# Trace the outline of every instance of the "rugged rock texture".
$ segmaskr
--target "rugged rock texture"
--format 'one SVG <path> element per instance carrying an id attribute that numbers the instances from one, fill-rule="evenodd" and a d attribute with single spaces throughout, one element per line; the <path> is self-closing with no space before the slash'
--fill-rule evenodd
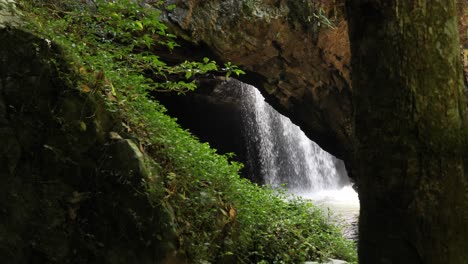
<path id="1" fill-rule="evenodd" d="M 259 109 L 255 108 L 254 99 L 245 84 L 232 78 L 214 86 L 204 83 L 197 93 L 188 93 L 183 96 L 169 93 L 159 94 L 157 98 L 167 109 L 170 116 L 177 118 L 177 122 L 183 127 L 188 129 L 202 141 L 207 142 L 220 153 L 235 153 L 234 160 L 241 162 L 244 166 L 241 171 L 241 176 L 259 184 L 264 184 L 267 177 L 263 151 L 261 141 L 262 135 L 257 134 L 252 126 Z M 284 156 L 295 151 L 286 151 L 291 141 L 285 142 L 286 138 L 280 136 L 285 132 L 284 127 L 280 124 L 278 114 L 268 113 L 270 120 L 263 120 L 271 126 L 272 134 L 270 140 L 274 140 L 276 147 L 274 151 L 277 159 L 281 164 L 281 168 L 278 168 L 278 174 L 282 175 L 283 182 L 293 188 L 301 182 L 305 184 L 306 180 L 301 181 L 302 174 L 298 171 L 293 172 L 294 165 L 289 158 Z M 336 165 L 343 180 L 342 184 L 350 184 L 343 162 L 336 160 Z M 295 157 L 299 159 L 301 155 Z"/>
<path id="2" fill-rule="evenodd" d="M 461 91 L 463 85 L 459 49 L 455 0 L 441 1 L 355 0 L 351 1 L 348 9 L 351 41 L 355 114 L 355 134 L 359 143 L 356 148 L 356 165 L 360 203 L 359 236 L 359 263 L 425 263 L 429 264 L 452 263 L 457 264 L 468 263 L 468 188 L 467 168 L 463 162 L 467 155 L 468 124 L 466 120 L 465 105 Z"/>
<path id="3" fill-rule="evenodd" d="M 465 93 L 468 102 L 468 6 L 465 0 L 459 0 L 457 6 L 459 21 L 459 30 L 460 40 L 463 62 L 464 71 Z M 468 104 L 467 105 L 467 111 L 468 109 Z"/>
<path id="4" fill-rule="evenodd" d="M 448 259 L 455 263 L 463 263 L 466 219 L 462 216 L 465 211 L 462 168 L 459 158 L 467 157 L 459 153 L 460 144 L 449 145 L 445 142 L 456 129 L 443 129 L 440 134 L 441 149 L 434 150 L 431 139 L 425 136 L 440 132 L 448 115 L 442 112 L 441 118 L 435 118 L 441 112 L 426 110 L 427 117 L 437 120 L 410 131 L 405 122 L 399 122 L 407 114 L 400 107 L 410 100 L 415 105 L 426 105 L 421 109 L 431 109 L 455 98 L 454 94 L 444 94 L 451 82 L 439 82 L 448 76 L 444 71 L 456 70 L 457 64 L 444 64 L 436 71 L 426 71 L 425 78 L 419 78 L 411 66 L 421 69 L 433 69 L 431 58 L 440 58 L 431 54 L 434 38 L 428 36 L 423 42 L 417 33 L 414 38 L 385 42 L 392 37 L 392 21 L 395 11 L 387 16 L 377 15 L 396 2 L 411 9 L 419 5 L 410 1 L 348 1 L 360 4 L 353 11 L 356 20 L 368 20 L 353 29 L 358 34 L 372 32 L 375 38 L 361 43 L 365 47 L 354 45 L 353 50 L 362 63 L 360 70 L 367 70 L 367 75 L 360 81 L 367 90 L 359 96 L 352 96 L 349 74 L 349 47 L 345 21 L 337 20 L 337 29 L 317 27 L 319 20 L 308 20 L 319 13 L 318 5 L 307 5 L 312 1 L 221 1 L 173 0 L 179 7 L 167 17 L 187 39 L 204 45 L 223 61 L 232 61 L 251 73 L 243 80 L 260 88 L 272 105 L 296 122 L 310 137 L 328 151 L 349 161 L 350 152 L 354 151 L 354 114 L 359 125 L 361 146 L 353 170 L 360 186 L 361 208 L 360 239 L 363 263 L 442 263 Z M 459 18 L 459 32 L 466 71 L 468 63 L 467 0 L 459 0 L 457 6 Z M 401 96 L 405 85 L 398 84 L 397 74 L 410 75 L 418 85 L 421 97 Z M 414 28 L 421 20 L 416 7 L 412 13 L 407 13 L 404 21 L 398 21 L 395 25 L 404 25 L 406 32 L 418 32 Z M 421 23 L 429 25 L 441 17 L 448 9 L 453 8 L 454 1 L 441 2 L 440 11 L 434 11 L 434 5 L 428 6 L 434 13 Z M 385 64 L 400 60 L 405 63 L 391 65 L 403 70 L 395 75 Z M 434 92 L 442 99 L 426 102 L 420 98 L 431 97 Z M 331 16 L 330 1 L 323 1 L 326 15 Z M 449 109 L 457 103 L 450 103 L 438 109 Z M 358 107 L 352 102 L 352 98 L 360 98 Z M 364 48 L 373 45 L 375 50 L 371 52 Z M 430 79 L 439 75 L 443 76 L 435 82 Z M 427 86 L 418 82 L 428 79 Z M 379 146 L 390 151 L 381 153 Z M 353 76 L 366 75 L 358 71 Z M 438 37 L 448 34 L 439 31 Z M 416 142 L 410 137 L 420 137 Z M 453 208 L 460 208 L 455 215 Z M 402 46 L 408 49 L 401 53 Z M 455 16 L 451 13 L 447 21 Z M 444 241 L 437 244 L 432 241 Z M 381 49 L 382 42 L 386 49 Z M 442 28 L 436 27 L 435 32 Z"/>
<path id="5" fill-rule="evenodd" d="M 259 88 L 270 103 L 279 111 L 289 117 L 304 130 L 306 134 L 323 148 L 336 156 L 347 160 L 353 148 L 354 140 L 352 92 L 350 78 L 350 54 L 347 23 L 343 18 L 344 0 L 298 1 L 275 0 L 263 1 L 254 0 L 230 1 L 209 0 L 205 1 L 195 0 L 170 0 L 178 6 L 174 11 L 167 14 L 167 19 L 179 35 L 201 48 L 207 50 L 222 61 L 231 61 L 249 72 L 242 80 Z M 466 4 L 464 0 L 460 0 L 458 5 L 461 43 L 464 47 L 465 70 L 468 64 L 468 41 Z M 333 28 L 325 26 L 322 14 L 334 21 Z"/>
<path id="6" fill-rule="evenodd" d="M 97 96 L 80 93 L 75 82 L 77 78 L 67 70 L 68 64 L 58 48 L 51 43 L 19 30 L 5 28 L 0 31 L 0 113 L 0 263 L 155 263 L 162 260 L 170 245 L 168 228 L 163 225 L 170 222 L 160 209 L 154 207 L 146 195 L 142 180 L 154 176 L 147 170 L 145 158 L 133 141 L 118 136 L 121 130 L 120 122 L 104 110 L 102 100 Z M 168 239 L 166 244 L 159 241 L 163 238 Z"/>
<path id="7" fill-rule="evenodd" d="M 349 151 L 352 140 L 352 116 L 351 89 L 349 79 L 349 47 L 346 35 L 347 29 L 346 24 L 340 19 L 342 7 L 332 1 L 313 2 L 309 1 L 257 1 L 253 0 L 235 1 L 200 1 L 192 0 L 188 1 L 172 0 L 178 7 L 171 13 L 167 14 L 167 18 L 178 32 L 188 40 L 207 47 L 222 61 L 231 61 L 249 72 L 243 80 L 260 88 L 264 95 L 273 106 L 299 124 L 310 137 L 328 151 L 340 157 Z M 338 15 L 333 29 L 324 24 L 323 17 L 319 19 L 321 12 L 332 18 Z"/>
<path id="8" fill-rule="evenodd" d="M 250 173 L 247 159 L 246 146 L 248 142 L 244 134 L 244 123 L 242 109 L 242 102 L 238 99 L 242 96 L 234 91 L 224 88 L 222 83 L 214 86 L 210 84 L 203 83 L 203 88 L 196 93 L 189 93 L 183 96 L 169 93 L 158 94 L 157 98 L 167 109 L 170 116 L 177 118 L 177 122 L 183 127 L 189 130 L 203 142 L 207 142 L 221 154 L 230 153 L 235 153 L 234 160 L 241 162 L 247 166 L 241 171 L 243 177 L 251 179 L 255 182 L 262 183 L 259 171 L 255 173 Z"/>

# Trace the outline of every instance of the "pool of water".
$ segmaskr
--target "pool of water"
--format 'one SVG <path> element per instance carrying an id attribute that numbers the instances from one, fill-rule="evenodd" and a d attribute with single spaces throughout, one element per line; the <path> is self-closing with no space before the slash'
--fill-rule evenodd
<path id="1" fill-rule="evenodd" d="M 317 205 L 323 208 L 326 214 L 330 216 L 331 221 L 343 226 L 343 232 L 345 237 L 356 241 L 358 237 L 358 225 L 359 209 L 360 207 L 358 195 L 354 189 L 350 186 L 346 186 L 336 190 L 324 190 L 312 193 L 306 192 L 297 192 L 293 191 L 294 194 L 313 201 Z"/>

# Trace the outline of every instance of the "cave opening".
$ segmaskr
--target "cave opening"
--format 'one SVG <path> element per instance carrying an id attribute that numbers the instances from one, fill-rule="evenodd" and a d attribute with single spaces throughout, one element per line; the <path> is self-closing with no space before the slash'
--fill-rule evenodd
<path id="1" fill-rule="evenodd" d="M 323 208 L 330 215 L 334 215 L 333 220 L 344 224 L 344 235 L 351 239 L 357 239 L 357 226 L 359 211 L 359 201 L 358 196 L 349 178 L 343 161 L 326 152 L 304 134 L 301 129 L 267 103 L 259 91 L 255 87 L 231 78 L 230 80 L 218 82 L 210 87 L 202 87 L 196 92 L 183 95 L 163 95 L 156 97 L 168 110 L 169 114 L 177 119 L 179 124 L 184 128 L 189 130 L 203 142 L 207 142 L 221 154 L 228 153 L 235 153 L 234 159 L 244 164 L 241 176 L 259 184 L 265 184 L 276 188 L 285 187 L 288 193 L 310 199 Z"/>

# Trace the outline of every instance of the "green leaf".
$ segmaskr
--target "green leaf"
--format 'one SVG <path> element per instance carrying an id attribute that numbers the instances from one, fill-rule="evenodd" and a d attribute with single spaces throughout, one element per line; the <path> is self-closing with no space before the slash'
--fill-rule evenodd
<path id="1" fill-rule="evenodd" d="M 144 29 L 143 25 L 141 21 L 136 21 L 135 24 L 136 25 L 138 30 L 143 30 Z"/>
<path id="2" fill-rule="evenodd" d="M 234 70 L 234 71 L 237 76 L 240 76 L 242 74 L 246 74 L 245 71 L 244 71 L 240 69 L 238 69 Z"/>
<path id="3" fill-rule="evenodd" d="M 170 4 L 172 5 L 168 5 L 166 8 L 167 11 L 173 11 L 176 7 L 176 5 L 174 4 Z"/>
<path id="4" fill-rule="evenodd" d="M 82 121 L 79 122 L 80 127 L 80 131 L 84 132 L 85 130 L 86 132 L 87 128 L 86 124 Z"/>
<path id="5" fill-rule="evenodd" d="M 205 58 L 199 61 L 188 61 L 174 66 L 154 54 L 156 44 L 172 49 L 177 46 L 174 35 L 168 33 L 169 29 L 160 19 L 160 9 L 164 7 L 164 0 L 152 1 L 154 8 L 146 8 L 131 0 L 108 1 L 96 0 L 96 12 L 84 12 L 77 1 L 53 0 L 61 5 L 73 4 L 67 7 L 65 16 L 50 16 L 50 9 L 57 8 L 52 5 L 43 8 L 39 5 L 25 12 L 32 13 L 24 18 L 31 23 L 29 29 L 42 37 L 53 40 L 68 52 L 85 86 L 78 86 L 83 96 L 104 95 L 104 105 L 110 112 L 125 121 L 123 127 L 130 136 L 138 138 L 149 149 L 147 167 L 159 177 L 145 179 L 144 187 L 136 186 L 155 206 L 147 215 L 168 215 L 161 218 L 161 230 L 172 230 L 178 238 L 178 247 L 181 253 L 191 256 L 195 264 L 213 260 L 222 255 L 232 255 L 233 262 L 249 263 L 253 260 L 262 263 L 302 263 L 306 260 L 340 257 L 352 263 L 356 261 L 355 245 L 342 238 L 338 229 L 330 225 L 325 215 L 307 202 L 293 200 L 282 191 L 259 186 L 239 177 L 240 164 L 231 161 L 232 155 L 219 155 L 206 143 L 201 143 L 188 131 L 181 128 L 174 119 L 167 115 L 163 106 L 157 102 L 150 91 L 166 91 L 183 94 L 198 87 L 193 77 L 213 72 L 228 76 L 246 74 L 230 61 L 220 67 L 215 61 Z M 96 80 L 95 73 L 101 70 L 107 74 L 100 80 L 106 89 L 94 89 Z M 167 239 L 160 232 L 144 228 L 140 231 L 154 233 L 156 239 L 162 240 Z M 87 130 L 84 121 L 77 120 L 75 130 Z M 150 223 L 155 219 L 145 219 L 143 215 L 137 224 Z M 24 0 L 23 2 L 38 3 L 42 1 Z M 63 10 L 54 10 L 61 15 Z M 230 224 L 225 223 L 229 218 Z"/>

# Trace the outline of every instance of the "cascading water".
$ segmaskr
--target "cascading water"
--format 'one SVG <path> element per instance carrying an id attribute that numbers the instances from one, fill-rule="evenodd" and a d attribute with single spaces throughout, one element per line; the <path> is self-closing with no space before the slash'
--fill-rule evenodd
<path id="1" fill-rule="evenodd" d="M 243 97 L 243 108 L 246 134 L 249 135 L 248 153 L 253 159 L 248 160 L 255 160 L 256 155 L 260 162 L 260 170 L 265 183 L 274 187 L 278 187 L 282 184 L 286 184 L 289 190 L 316 192 L 322 190 L 337 189 L 349 183 L 346 175 L 342 175 L 337 171 L 336 164 L 341 162 L 328 153 L 324 151 L 316 144 L 308 139 L 298 126 L 294 125 L 289 119 L 281 115 L 265 102 L 263 97 L 258 90 L 251 86 L 244 84 L 240 84 Z"/>
<path id="2" fill-rule="evenodd" d="M 250 175 L 260 174 L 264 183 L 274 187 L 278 187 L 284 184 L 291 193 L 312 199 L 326 208 L 330 208 L 340 214 L 345 222 L 354 226 L 345 230 L 345 235 L 351 238 L 356 238 L 356 225 L 359 208 L 359 201 L 356 193 L 351 186 L 342 161 L 337 159 L 323 150 L 316 144 L 308 139 L 302 131 L 287 118 L 280 114 L 264 101 L 263 97 L 255 87 L 236 81 L 230 81 L 224 85 L 223 90 L 241 99 L 244 135 L 247 146 L 247 168 L 251 169 Z"/>

